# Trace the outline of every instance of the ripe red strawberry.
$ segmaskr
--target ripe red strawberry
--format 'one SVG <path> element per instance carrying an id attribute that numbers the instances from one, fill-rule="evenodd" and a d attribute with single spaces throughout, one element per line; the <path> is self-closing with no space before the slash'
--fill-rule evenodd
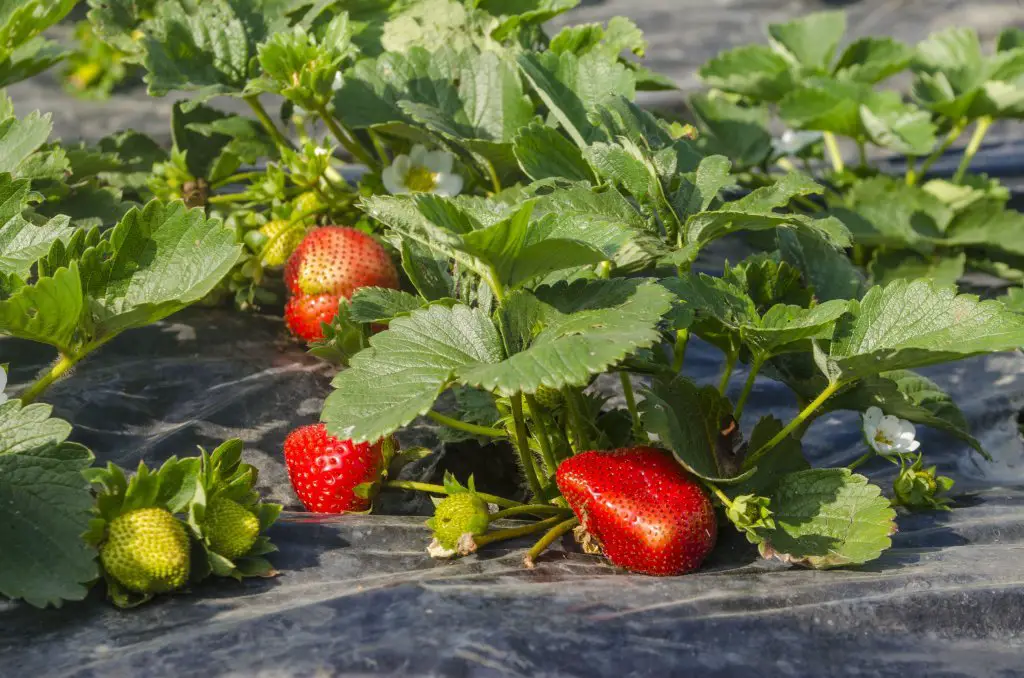
<path id="1" fill-rule="evenodd" d="M 666 452 L 649 447 L 638 447 L 604 451 L 587 451 L 568 459 L 559 466 L 555 479 L 559 488 L 587 532 L 601 543 L 604 553 L 612 563 L 635 572 L 656 575 L 677 575 L 696 569 L 713 548 L 717 533 L 717 521 L 712 503 L 698 482 L 681 468 Z"/>
<path id="2" fill-rule="evenodd" d="M 332 294 L 349 298 L 359 287 L 374 286 L 398 289 L 399 283 L 397 270 L 386 250 L 370 236 L 353 228 L 333 226 L 328 226 L 313 230 L 290 256 L 285 267 L 285 283 L 292 293 L 298 295 Z"/>
<path id="3" fill-rule="evenodd" d="M 293 296 L 286 305 L 284 316 L 287 326 L 293 335 L 308 342 L 314 342 L 323 339 L 323 329 L 321 323 L 330 323 L 338 312 L 340 299 L 338 296 L 327 294 L 310 296 Z"/>
<path id="4" fill-rule="evenodd" d="M 337 513 L 366 510 L 371 505 L 368 500 L 355 495 L 353 490 L 357 485 L 378 480 L 381 472 L 382 453 L 380 444 L 356 443 L 329 435 L 323 423 L 298 428 L 291 432 L 284 442 L 284 455 L 289 478 L 298 497 L 309 511 L 324 513 Z"/>

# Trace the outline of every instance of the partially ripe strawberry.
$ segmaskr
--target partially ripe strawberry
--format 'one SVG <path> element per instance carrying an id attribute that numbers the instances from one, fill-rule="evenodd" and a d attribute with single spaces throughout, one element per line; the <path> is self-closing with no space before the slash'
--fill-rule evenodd
<path id="1" fill-rule="evenodd" d="M 264 266 L 274 267 L 283 265 L 292 252 L 300 245 L 305 236 L 304 228 L 296 226 L 286 220 L 281 219 L 268 222 L 259 229 L 259 233 L 266 238 L 261 248 L 261 256 Z"/>
<path id="2" fill-rule="evenodd" d="M 398 272 L 386 250 L 370 236 L 353 228 L 333 226 L 327 226 L 312 231 L 302 242 L 289 258 L 285 268 L 284 280 L 289 290 L 295 295 L 310 295 L 329 294 L 350 298 L 355 291 L 362 287 L 373 286 L 397 289 L 399 285 Z"/>
<path id="3" fill-rule="evenodd" d="M 373 482 L 379 479 L 382 465 L 381 444 L 356 443 L 329 435 L 323 423 L 297 428 L 286 439 L 284 445 L 284 455 L 289 478 L 298 497 L 309 511 L 324 513 L 341 513 L 347 511 L 364 511 L 370 507 L 369 500 L 356 495 L 354 489 L 360 484 Z"/>
<path id="4" fill-rule="evenodd" d="M 556 476 L 557 485 L 587 532 L 601 544 L 605 555 L 614 564 L 635 572 L 654 575 L 678 575 L 697 569 L 715 545 L 717 532 L 717 522 L 713 506 L 700 484 L 663 451 L 648 447 L 637 447 L 605 451 L 587 451 L 568 459 L 559 466 Z"/>
<path id="5" fill-rule="evenodd" d="M 308 342 L 319 341 L 323 339 L 323 332 L 322 323 L 330 324 L 338 311 L 340 300 L 338 296 L 326 294 L 311 296 L 293 296 L 286 305 L 284 316 L 287 326 L 293 335 Z"/>

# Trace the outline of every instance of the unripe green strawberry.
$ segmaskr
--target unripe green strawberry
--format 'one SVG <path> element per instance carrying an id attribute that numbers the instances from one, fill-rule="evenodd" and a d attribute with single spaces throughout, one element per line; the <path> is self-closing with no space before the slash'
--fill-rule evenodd
<path id="1" fill-rule="evenodd" d="M 238 558 L 249 552 L 259 536 L 260 524 L 257 516 L 233 500 L 221 497 L 214 497 L 207 506 L 203 523 L 203 527 L 211 548 L 216 553 L 230 559 Z"/>
<path id="2" fill-rule="evenodd" d="M 129 590 L 145 594 L 164 593 L 180 588 L 187 582 L 190 569 L 190 543 L 183 524 L 164 508 L 143 508 L 121 515 L 109 523 L 106 541 L 100 548 L 100 559 L 108 575 Z"/>
<path id="3" fill-rule="evenodd" d="M 325 206 L 319 195 L 314 191 L 307 191 L 296 198 L 293 203 L 294 213 L 294 217 L 301 215 L 323 210 Z"/>
<path id="4" fill-rule="evenodd" d="M 557 408 L 562 402 L 562 395 L 559 390 L 552 388 L 541 386 L 533 395 L 539 405 L 549 410 Z"/>
<path id="5" fill-rule="evenodd" d="M 489 512 L 486 503 L 472 492 L 459 492 L 444 499 L 436 505 L 434 518 L 429 523 L 437 540 L 444 549 L 454 550 L 461 536 L 468 533 L 477 536 L 486 533 L 489 521 Z"/>
<path id="6" fill-rule="evenodd" d="M 261 258 L 264 265 L 272 267 L 284 265 L 290 255 L 301 243 L 305 237 L 305 229 L 292 224 L 288 220 L 277 219 L 269 222 L 259 229 L 260 233 L 268 238 L 261 252 Z"/>

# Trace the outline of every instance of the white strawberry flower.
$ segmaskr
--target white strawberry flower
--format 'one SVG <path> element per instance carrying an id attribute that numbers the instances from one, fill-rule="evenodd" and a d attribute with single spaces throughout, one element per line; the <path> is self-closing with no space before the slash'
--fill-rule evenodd
<path id="1" fill-rule="evenodd" d="M 382 171 L 382 180 L 389 193 L 395 195 L 413 193 L 432 193 L 446 197 L 453 197 L 459 194 L 463 187 L 463 177 L 453 172 L 454 154 L 441 150 L 429 151 L 422 145 L 416 144 L 408 155 L 398 155 L 390 166 Z"/>
<path id="2" fill-rule="evenodd" d="M 913 424 L 906 420 L 890 415 L 884 415 L 881 409 L 877 407 L 870 407 L 863 415 L 863 428 L 866 439 L 873 449 L 880 454 L 894 454 L 915 452 L 920 446 L 920 442 L 915 440 L 916 430 Z"/>
<path id="3" fill-rule="evenodd" d="M 5 394 L 3 392 L 7 385 L 8 377 L 6 372 L 3 367 L 0 367 L 0 404 L 2 404 L 8 400 L 8 396 Z"/>

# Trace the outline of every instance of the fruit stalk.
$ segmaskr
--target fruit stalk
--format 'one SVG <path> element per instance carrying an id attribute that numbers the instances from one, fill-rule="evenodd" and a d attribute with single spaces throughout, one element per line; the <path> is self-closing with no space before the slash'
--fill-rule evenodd
<path id="1" fill-rule="evenodd" d="M 531 415 L 531 420 L 537 430 L 537 436 L 541 449 L 541 455 L 545 465 L 547 472 L 549 478 L 553 476 L 557 467 L 557 461 L 554 455 L 548 430 L 543 412 L 535 397 L 531 394 L 524 394 L 525 399 Z"/>
<path id="2" fill-rule="evenodd" d="M 835 135 L 830 132 L 824 132 L 823 135 L 824 144 L 835 173 L 842 173 L 845 168 L 844 162 Z"/>
<path id="3" fill-rule="evenodd" d="M 275 144 L 281 150 L 292 150 L 292 145 L 283 135 L 274 123 L 256 95 L 245 96 L 244 99 L 253 111 L 256 117 L 272 138 Z"/>
<path id="4" fill-rule="evenodd" d="M 543 491 L 534 461 L 533 454 L 530 449 L 526 426 L 522 409 L 522 400 L 520 392 L 509 398 L 514 422 L 515 442 L 526 477 L 531 489 L 532 494 L 536 497 L 541 497 Z"/>
<path id="5" fill-rule="evenodd" d="M 816 399 L 808 405 L 774 437 L 747 458 L 743 465 L 744 470 L 751 468 L 766 454 L 777 445 L 784 440 L 820 407 L 843 385 L 840 381 L 829 384 Z"/>
<path id="6" fill-rule="evenodd" d="M 724 395 L 727 388 L 738 358 L 738 349 L 732 349 L 726 356 L 726 360 L 722 375 L 721 376 L 718 387 L 719 392 Z"/>
<path id="7" fill-rule="evenodd" d="M 388 480 L 383 485 L 384 488 L 409 490 L 414 491 L 421 491 L 434 494 L 448 495 L 448 491 L 442 486 L 415 481 L 399 480 Z M 503 508 L 510 508 L 524 506 L 520 502 L 477 491 L 474 491 L 476 495 L 485 501 Z"/>
<path id="8" fill-rule="evenodd" d="M 380 166 L 379 162 L 372 157 L 347 131 L 327 110 L 325 106 L 321 106 L 316 111 L 332 134 L 352 156 L 369 167 L 375 168 Z"/>
<path id="9" fill-rule="evenodd" d="M 678 374 L 682 369 L 685 360 L 686 350 L 688 345 L 690 334 L 689 329 L 677 330 L 676 337 L 673 349 L 673 358 L 672 369 L 674 373 Z"/>
<path id="10" fill-rule="evenodd" d="M 532 534 L 552 527 L 563 521 L 563 515 L 558 515 L 544 520 L 519 527 L 489 532 L 474 539 L 475 544 L 478 548 L 489 544 Z"/>
<path id="11" fill-rule="evenodd" d="M 930 168 L 952 145 L 962 134 L 966 126 L 966 122 L 962 120 L 954 125 L 943 141 L 930 156 L 927 157 L 919 168 L 908 173 L 907 184 L 912 185 L 916 184 L 919 179 L 923 177 Z"/>
<path id="12" fill-rule="evenodd" d="M 762 365 L 762 361 L 757 358 L 753 358 L 750 365 L 749 373 L 741 393 L 735 407 L 734 416 L 737 421 L 740 420 L 745 404 L 749 396 L 756 381 L 756 378 Z"/>
<path id="13" fill-rule="evenodd" d="M 512 507 L 496 512 L 489 517 L 491 522 L 517 515 L 534 515 L 538 516 L 545 515 L 567 515 L 572 513 L 570 509 L 551 505 L 532 504 Z"/>
<path id="14" fill-rule="evenodd" d="M 536 560 L 548 547 L 565 534 L 573 529 L 580 522 L 575 516 L 554 526 L 528 551 L 524 558 L 524 565 L 528 568 L 534 568 Z"/>
<path id="15" fill-rule="evenodd" d="M 988 116 L 984 116 L 978 119 L 975 130 L 964 152 L 960 163 L 952 179 L 954 184 L 961 184 L 968 169 L 986 134 L 993 122 L 992 118 Z"/>
<path id="16" fill-rule="evenodd" d="M 437 423 L 447 427 L 475 435 L 499 438 L 507 438 L 507 433 L 500 429 L 478 425 L 461 421 L 432 410 L 425 415 Z"/>
<path id="17" fill-rule="evenodd" d="M 635 396 L 628 372 L 619 371 L 620 380 L 627 406 L 632 422 L 633 437 L 635 441 L 641 442 L 645 441 L 644 433 L 639 414 L 637 409 Z"/>

